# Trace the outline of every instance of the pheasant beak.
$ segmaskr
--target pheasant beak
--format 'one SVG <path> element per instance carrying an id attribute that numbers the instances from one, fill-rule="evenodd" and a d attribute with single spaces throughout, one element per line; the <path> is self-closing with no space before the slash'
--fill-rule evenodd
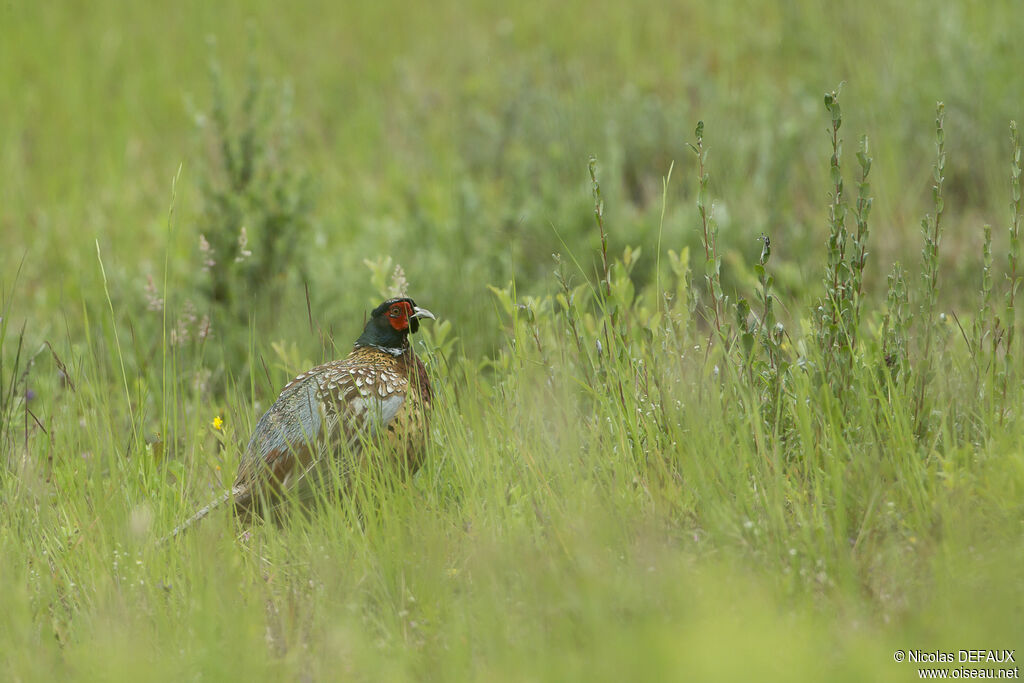
<path id="1" fill-rule="evenodd" d="M 427 318 L 432 320 L 436 320 L 436 319 L 433 313 L 426 309 L 418 307 L 413 307 L 413 314 L 411 317 L 416 319 Z"/>

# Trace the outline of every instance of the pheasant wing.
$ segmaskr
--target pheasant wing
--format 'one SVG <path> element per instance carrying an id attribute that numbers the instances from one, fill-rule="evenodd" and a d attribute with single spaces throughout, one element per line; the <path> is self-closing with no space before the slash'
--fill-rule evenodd
<path id="1" fill-rule="evenodd" d="M 236 508 L 247 512 L 257 497 L 280 497 L 284 491 L 292 491 L 300 499 L 309 498 L 316 482 L 329 476 L 325 461 L 332 455 L 342 457 L 343 473 L 352 463 L 343 459 L 359 452 L 362 439 L 371 439 L 395 417 L 405 399 L 407 382 L 398 375 L 358 361 L 354 354 L 348 358 L 319 366 L 297 377 L 284 388 L 276 401 L 257 424 L 240 467 L 236 483 Z"/>

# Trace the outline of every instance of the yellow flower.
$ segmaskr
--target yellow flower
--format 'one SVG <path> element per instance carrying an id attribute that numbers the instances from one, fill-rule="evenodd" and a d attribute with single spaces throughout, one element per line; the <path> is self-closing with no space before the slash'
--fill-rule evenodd
<path id="1" fill-rule="evenodd" d="M 222 430 L 224 422 L 220 416 L 216 416 L 211 423 L 213 428 L 218 431 Z"/>

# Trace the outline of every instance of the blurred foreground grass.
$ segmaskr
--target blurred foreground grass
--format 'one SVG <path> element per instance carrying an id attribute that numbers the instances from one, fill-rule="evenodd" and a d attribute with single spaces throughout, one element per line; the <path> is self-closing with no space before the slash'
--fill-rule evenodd
<path id="1" fill-rule="evenodd" d="M 1022 120 L 1024 10 L 1015 2 L 832 5 L 797 1 L 756 9 L 742 3 L 501 6 L 483 3 L 246 5 L 12 4 L 0 9 L 0 114 L 8 137 L 0 153 L 0 429 L 0 581 L 8 589 L 0 625 L 0 658 L 12 679 L 303 679 L 908 680 L 916 667 L 892 662 L 895 649 L 1014 648 L 1019 640 L 1024 484 L 1019 350 L 1007 358 L 967 344 L 978 307 L 984 222 L 993 224 L 997 311 L 1005 288 L 1010 119 Z M 433 457 L 419 476 L 361 482 L 352 504 L 237 540 L 227 515 L 216 515 L 179 544 L 157 549 L 152 541 L 228 483 L 252 423 L 292 374 L 346 351 L 368 309 L 404 270 L 413 297 L 443 317 L 419 342 L 443 398 L 432 426 Z M 215 243 L 204 185 L 217 158 L 212 58 L 218 63 L 233 127 L 250 83 L 260 83 L 274 131 L 264 187 L 298 189 L 273 180 L 285 168 L 312 180 L 304 239 L 279 273 L 253 271 L 261 247 L 234 269 L 235 309 L 218 302 L 206 261 L 224 258 L 242 224 Z M 846 388 L 818 381 L 811 311 L 825 273 L 829 168 L 822 94 L 842 81 L 848 170 L 861 132 L 871 136 L 873 208 L 862 341 Z M 800 361 L 776 394 L 758 387 L 752 363 L 709 339 L 693 153 L 687 148 L 697 118 L 705 121 L 725 291 L 754 299 L 760 233 L 771 235 L 778 316 L 789 332 L 782 352 Z M 945 224 L 933 368 L 924 391 L 889 374 L 880 332 L 890 261 L 904 260 L 917 298 L 918 222 L 931 208 L 935 100 L 946 102 Z M 615 285 L 600 295 L 601 246 L 585 164 L 590 153 L 598 157 Z"/>

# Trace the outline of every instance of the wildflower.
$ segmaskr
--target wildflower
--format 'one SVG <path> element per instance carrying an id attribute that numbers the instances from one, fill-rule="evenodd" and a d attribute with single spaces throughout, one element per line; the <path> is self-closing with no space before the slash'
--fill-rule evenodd
<path id="1" fill-rule="evenodd" d="M 147 310 L 157 312 L 162 311 L 164 303 L 163 298 L 159 296 L 158 290 L 150 273 L 147 277 L 147 282 L 144 288 L 144 293 L 147 304 Z"/>
<path id="2" fill-rule="evenodd" d="M 183 345 L 189 341 L 192 335 L 190 328 L 197 325 L 198 317 L 195 305 L 191 299 L 187 299 L 184 304 L 182 312 L 175 322 L 175 327 L 171 330 L 170 339 L 171 346 L 178 346 Z M 204 330 L 200 327 L 196 329 L 198 333 L 209 333 L 208 329 Z M 200 339 L 204 338 L 200 335 Z"/>
<path id="3" fill-rule="evenodd" d="M 197 337 L 200 341 L 204 340 L 209 336 L 211 324 L 209 314 L 204 314 L 198 324 L 197 333 Z"/>
<path id="4" fill-rule="evenodd" d="M 180 318 L 176 320 L 176 326 L 170 330 L 170 345 L 173 347 L 185 345 L 189 338 L 189 332 L 184 322 Z"/>
<path id="5" fill-rule="evenodd" d="M 235 259 L 236 264 L 244 261 L 244 260 L 252 255 L 251 250 L 247 249 L 248 240 L 246 227 L 242 225 L 240 232 L 238 243 L 238 255 Z"/>
<path id="6" fill-rule="evenodd" d="M 183 324 L 190 326 L 195 324 L 198 318 L 195 303 L 190 299 L 186 299 L 183 307 L 182 314 Z"/>
<path id="7" fill-rule="evenodd" d="M 199 244 L 203 259 L 203 270 L 207 272 L 214 266 L 217 264 L 214 258 L 215 251 L 202 233 L 199 236 Z"/>
<path id="8" fill-rule="evenodd" d="M 200 394 L 205 394 L 209 392 L 209 382 L 213 372 L 208 368 L 199 368 L 194 372 L 191 384 L 193 390 Z"/>
<path id="9" fill-rule="evenodd" d="M 218 414 L 213 420 L 211 424 L 214 429 L 221 432 L 224 423 L 221 417 Z"/>
<path id="10" fill-rule="evenodd" d="M 404 270 L 400 265 L 396 264 L 395 268 L 392 274 L 392 283 L 389 294 L 396 297 L 406 295 L 408 287 L 408 282 L 405 275 Z"/>

